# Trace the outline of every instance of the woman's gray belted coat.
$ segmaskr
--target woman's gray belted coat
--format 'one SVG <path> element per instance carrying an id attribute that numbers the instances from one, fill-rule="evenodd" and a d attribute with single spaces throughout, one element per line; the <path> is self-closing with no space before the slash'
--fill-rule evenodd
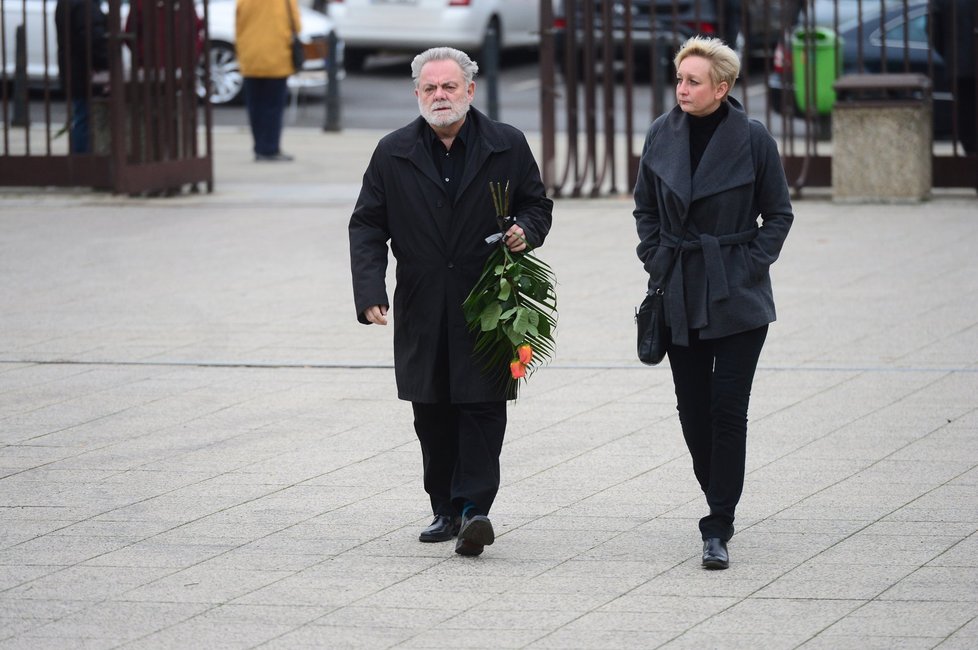
<path id="1" fill-rule="evenodd" d="M 776 143 L 761 123 L 748 117 L 736 99 L 728 98 L 729 110 L 711 138 L 695 174 L 691 175 L 688 117 L 677 107 L 653 121 L 645 142 L 635 190 L 635 217 L 640 240 L 636 251 L 650 275 L 649 287 L 658 287 L 667 271 L 686 219 L 691 220 L 675 270 L 664 288 L 665 315 L 674 344 L 687 345 L 689 328 L 698 330 L 702 339 L 719 338 L 760 327 L 776 320 L 769 267 L 778 257 L 793 219 L 784 173 Z"/>

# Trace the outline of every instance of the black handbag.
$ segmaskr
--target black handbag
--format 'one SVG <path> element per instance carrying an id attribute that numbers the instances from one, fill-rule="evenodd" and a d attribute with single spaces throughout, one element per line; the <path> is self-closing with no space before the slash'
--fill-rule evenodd
<path id="1" fill-rule="evenodd" d="M 665 356 L 667 344 L 663 300 L 665 287 L 681 253 L 681 249 L 689 224 L 688 218 L 674 250 L 670 264 L 659 286 L 653 287 L 649 289 L 640 307 L 635 309 L 635 320 L 637 327 L 637 354 L 640 361 L 645 364 L 653 366 L 659 364 Z"/>
<path id="2" fill-rule="evenodd" d="M 298 36 L 293 35 L 292 40 L 292 60 L 294 71 L 297 72 L 301 70 L 305 61 L 305 57 L 304 46 Z"/>
<path id="3" fill-rule="evenodd" d="M 636 309 L 635 319 L 637 326 L 637 352 L 640 361 L 647 365 L 656 365 L 661 362 L 665 355 L 666 350 L 665 323 L 663 308 L 663 290 L 657 287 L 647 294 L 640 307 Z"/>
<path id="4" fill-rule="evenodd" d="M 306 49 L 300 40 L 298 36 L 292 36 L 292 69 L 297 72 L 302 69 L 302 64 L 306 62 Z"/>
<path id="5" fill-rule="evenodd" d="M 293 68 L 294 72 L 299 72 L 302 68 L 305 61 L 305 52 L 303 43 L 302 43 L 296 30 L 292 11 L 291 0 L 285 0 L 292 32 L 291 49 L 291 53 Z"/>

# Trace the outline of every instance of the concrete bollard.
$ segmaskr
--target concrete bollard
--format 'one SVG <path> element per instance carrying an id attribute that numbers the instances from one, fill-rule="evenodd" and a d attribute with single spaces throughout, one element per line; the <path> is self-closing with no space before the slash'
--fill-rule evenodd
<path id="1" fill-rule="evenodd" d="M 15 62 L 13 115 L 11 125 L 25 127 L 30 125 L 28 94 L 28 88 L 26 68 L 27 63 L 25 25 L 18 25 L 15 30 Z"/>
<path id="2" fill-rule="evenodd" d="M 844 202 L 911 202 L 929 199 L 932 187 L 932 170 L 933 112 L 930 80 L 923 74 L 854 74 L 842 77 L 835 84 L 837 98 L 832 115 L 832 182 L 833 200 Z"/>
<path id="3" fill-rule="evenodd" d="M 342 106 L 341 102 L 340 73 L 339 63 L 342 55 L 335 31 L 330 33 L 328 38 L 327 75 L 328 82 L 325 103 L 325 119 L 323 129 L 328 132 L 338 132 L 342 130 L 342 121 L 341 116 Z"/>

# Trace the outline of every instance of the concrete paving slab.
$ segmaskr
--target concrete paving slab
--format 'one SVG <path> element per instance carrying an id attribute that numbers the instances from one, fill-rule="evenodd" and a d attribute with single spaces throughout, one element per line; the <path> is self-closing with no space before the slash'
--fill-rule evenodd
<path id="1" fill-rule="evenodd" d="M 704 512 L 677 423 L 669 367 L 646 368 L 634 361 L 632 310 L 643 288 L 629 198 L 557 199 L 554 231 L 541 253 L 556 269 L 561 308 L 556 359 L 534 376 L 510 411 L 511 424 L 503 453 L 503 482 L 493 517 L 499 539 L 479 558 L 459 558 L 450 544 L 419 544 L 416 535 L 429 519 L 409 406 L 395 399 L 389 329 L 359 327 L 353 316 L 345 227 L 378 132 L 286 129 L 286 146 L 299 160 L 279 167 L 251 163 L 247 132 L 222 128 L 215 134 L 217 192 L 148 200 L 72 190 L 0 190 L 0 590 L 0 648 L 277 647 L 445 648 L 458 646 L 461 632 L 468 648 L 667 648 L 974 647 L 978 631 L 978 456 L 978 258 L 978 205 L 973 194 L 937 192 L 931 202 L 899 206 L 837 205 L 817 198 L 796 202 L 796 223 L 773 274 L 780 318 L 772 327 L 754 386 L 746 488 L 728 572 L 701 571 L 696 521 Z"/>

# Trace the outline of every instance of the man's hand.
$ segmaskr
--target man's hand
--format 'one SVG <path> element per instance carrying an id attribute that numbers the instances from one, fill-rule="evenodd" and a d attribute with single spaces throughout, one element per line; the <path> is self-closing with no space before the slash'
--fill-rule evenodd
<path id="1" fill-rule="evenodd" d="M 505 244 L 511 252 L 519 252 L 526 249 L 527 245 L 523 229 L 518 225 L 514 223 L 507 231 L 505 235 Z"/>
<path id="2" fill-rule="evenodd" d="M 386 316 L 388 309 L 388 307 L 384 305 L 375 305 L 364 310 L 363 314 L 367 321 L 373 324 L 383 325 L 387 325 L 387 320 Z"/>

